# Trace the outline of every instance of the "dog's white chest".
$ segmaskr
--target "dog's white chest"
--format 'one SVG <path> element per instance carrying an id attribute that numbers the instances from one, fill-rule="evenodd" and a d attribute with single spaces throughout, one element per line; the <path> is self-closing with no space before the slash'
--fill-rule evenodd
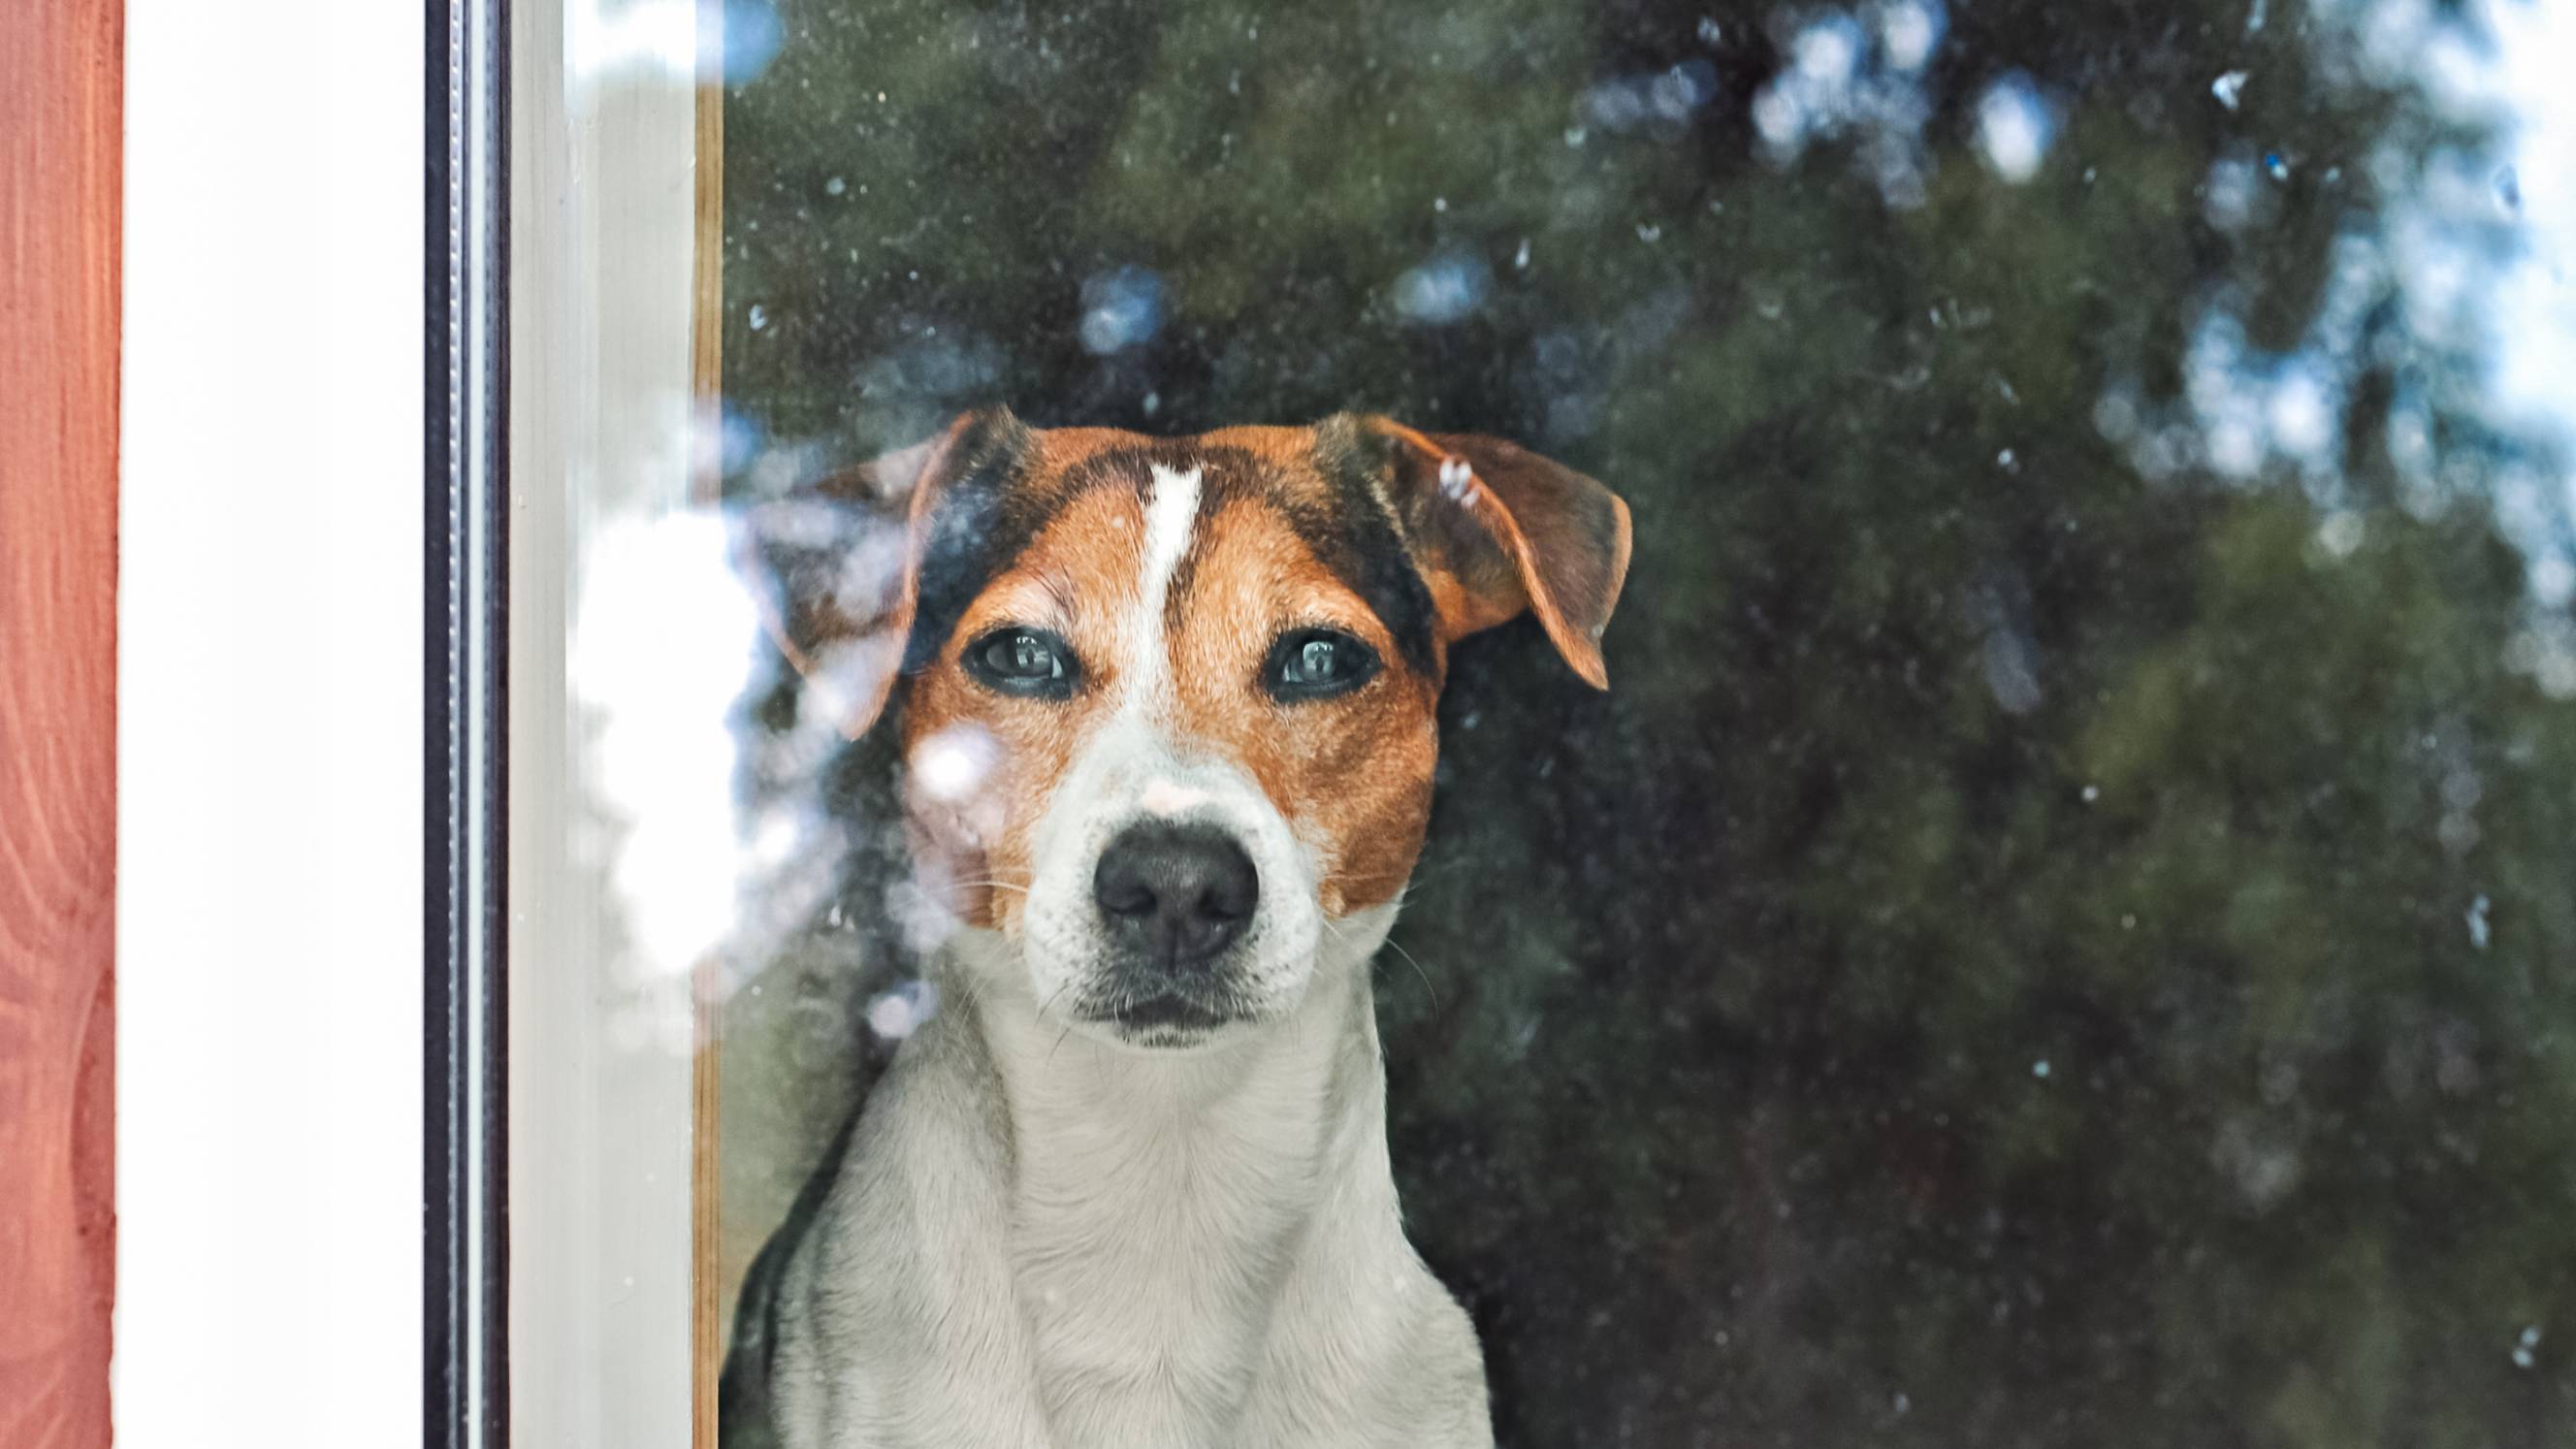
<path id="1" fill-rule="evenodd" d="M 1196 1447 L 1228 1441 L 1262 1363 L 1275 1303 L 1313 1199 L 1313 1163 L 1321 1128 L 1314 1111 L 1252 1093 L 1213 1105 L 1189 1101 L 1170 1083 L 1149 1086 L 1104 1114 L 1099 1100 L 1023 1101 L 1031 1131 L 1022 1141 L 1013 1213 L 1014 1276 L 1051 1422 L 1070 1446 Z"/>
<path id="2" fill-rule="evenodd" d="M 1057 1037 L 1016 1009 L 943 1015 L 911 1043 L 871 1105 L 813 1244 L 782 1293 L 778 1423 L 791 1449 L 1492 1449 L 1480 1361 L 1469 1322 L 1404 1241 L 1385 1157 L 1381 1068 L 1363 978 L 1344 978 L 1296 1028 L 1234 1053 L 1160 1060 Z"/>

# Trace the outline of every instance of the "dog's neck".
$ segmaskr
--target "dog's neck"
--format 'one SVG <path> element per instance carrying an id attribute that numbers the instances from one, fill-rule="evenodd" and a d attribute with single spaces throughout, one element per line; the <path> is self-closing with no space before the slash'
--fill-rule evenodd
<path id="1" fill-rule="evenodd" d="M 1176 1216 L 1293 1220 L 1309 1214 L 1323 1191 L 1348 1175 L 1353 1155 L 1377 1151 L 1376 1175 L 1383 1177 L 1383 1073 L 1365 968 L 1319 974 L 1292 1017 L 1235 1041 L 1189 1051 L 1158 1051 L 1112 1045 L 1039 1015 L 1024 995 L 979 995 L 976 1014 L 1004 1094 L 1022 1230 L 1045 1234 L 1060 1216 L 1117 1216 L 1129 1207 Z M 1239 1229 L 1258 1239 L 1261 1225 L 1241 1220 Z"/>
<path id="2" fill-rule="evenodd" d="M 1009 1131 L 1013 1276 L 1050 1380 L 1077 1397 L 1058 1410 L 1120 1401 L 1139 1370 L 1167 1375 L 1190 1411 L 1221 1417 L 1285 1340 L 1316 1338 L 1292 1318 L 1352 1310 L 1300 1291 L 1302 1278 L 1348 1282 L 1404 1247 L 1384 1137 L 1384 1081 L 1366 965 L 1318 974 L 1294 1016 L 1239 1041 L 1185 1053 L 1145 1052 L 1104 1043 L 1044 1019 L 1022 993 L 980 993 L 972 1009 L 999 1082 Z"/>

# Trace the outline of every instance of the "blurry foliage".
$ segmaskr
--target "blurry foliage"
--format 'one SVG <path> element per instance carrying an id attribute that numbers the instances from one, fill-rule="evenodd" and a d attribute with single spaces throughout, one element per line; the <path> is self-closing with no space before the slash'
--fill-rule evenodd
<path id="1" fill-rule="evenodd" d="M 1631 500 L 1641 534 L 1603 698 L 1580 687 L 1525 622 L 1459 652 L 1431 847 L 1380 975 L 1397 1167 L 1412 1236 L 1480 1323 L 1507 1444 L 2492 1446 L 2576 1443 L 2576 710 L 2506 660 L 2541 614 L 2489 496 L 2499 468 L 2558 465 L 2475 414 L 2475 345 L 2410 333 L 2397 268 L 2364 277 L 2337 354 L 2336 464 L 2226 476 L 2186 455 L 2151 466 L 2100 409 L 2180 417 L 2200 321 L 2224 305 L 2254 349 L 2291 351 L 2332 311 L 2338 237 L 2364 236 L 2440 159 L 2478 156 L 2483 137 L 2354 61 L 2340 20 L 2287 0 L 2086 4 L 1991 0 L 1950 12 L 1919 76 L 1920 127 L 1848 127 L 1768 150 L 1756 103 L 1824 9 L 1537 0 L 1452 5 L 778 0 L 783 49 L 729 99 L 725 354 L 741 492 L 923 436 L 961 406 L 1004 400 L 1034 422 L 1184 431 L 1357 408 L 1510 435 L 1601 477 Z M 2021 185 L 1980 160 L 1978 97 L 2011 74 L 2052 107 L 2045 159 Z M 2210 220 L 2212 169 L 2234 156 L 2291 157 L 2241 226 Z M 2432 462 L 2391 457 L 2391 408 L 2430 397 Z"/>

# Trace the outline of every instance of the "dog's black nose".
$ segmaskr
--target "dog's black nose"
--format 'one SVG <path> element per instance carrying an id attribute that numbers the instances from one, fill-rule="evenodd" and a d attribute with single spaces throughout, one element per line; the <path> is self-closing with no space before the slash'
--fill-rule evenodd
<path id="1" fill-rule="evenodd" d="M 1212 825 L 1150 822 L 1128 827 L 1111 840 L 1095 869 L 1094 894 L 1113 942 L 1168 970 L 1203 967 L 1239 938 L 1258 904 L 1258 875 L 1250 858 L 1230 834 Z"/>

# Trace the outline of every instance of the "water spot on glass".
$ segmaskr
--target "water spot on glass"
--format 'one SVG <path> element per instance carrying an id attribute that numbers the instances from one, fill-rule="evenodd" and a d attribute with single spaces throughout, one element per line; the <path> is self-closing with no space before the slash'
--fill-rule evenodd
<path id="1" fill-rule="evenodd" d="M 1398 312 L 1411 322 L 1441 326 L 1463 319 L 1481 304 L 1489 288 L 1491 278 L 1484 263 L 1472 254 L 1451 252 L 1438 255 L 1406 271 L 1395 280 L 1391 297 Z"/>
<path id="2" fill-rule="evenodd" d="M 2240 1117 L 2221 1128 L 2211 1150 L 2212 1164 L 2230 1179 L 2248 1204 L 2258 1211 L 2268 1210 L 2294 1189 L 2303 1174 L 2303 1161 L 2295 1146 L 2256 1122 Z"/>
<path id="3" fill-rule="evenodd" d="M 2491 930 L 2489 918 L 2490 899 L 2482 893 L 2476 896 L 2464 916 L 2469 939 L 2474 949 L 2485 951 L 2490 946 Z"/>
<path id="4" fill-rule="evenodd" d="M 931 982 L 915 980 L 907 982 L 869 1001 L 866 1017 L 870 1029 L 882 1039 L 896 1041 L 906 1039 L 936 1015 L 938 1008 L 938 990 Z"/>
<path id="5" fill-rule="evenodd" d="M 1651 244 L 1659 240 L 1662 234 L 1661 225 L 1646 223 L 1639 223 L 1636 228 L 1636 233 L 1641 241 Z"/>
<path id="6" fill-rule="evenodd" d="M 2519 215 L 2522 208 L 2522 198 L 2516 168 L 2507 165 L 2497 173 L 2494 182 L 2495 193 L 2499 204 L 2508 215 Z"/>
<path id="7" fill-rule="evenodd" d="M 2532 563 L 2529 573 L 2529 586 L 2535 601 L 2548 609 L 2565 609 L 2576 596 L 2576 564 L 2562 554 L 2553 554 Z"/>
<path id="8" fill-rule="evenodd" d="M 2214 80 L 2210 88 L 2211 93 L 2227 110 L 2234 111 L 2240 107 L 2243 89 L 2248 79 L 2248 72 L 2241 70 L 2232 70 L 2221 75 Z"/>
<path id="9" fill-rule="evenodd" d="M 1822 82 L 1836 83 L 1848 80 L 1857 67 L 1861 52 L 1856 29 L 1845 16 L 1835 15 L 1808 25 L 1800 30 L 1791 45 L 1791 66 L 1802 76 Z"/>
<path id="10" fill-rule="evenodd" d="M 1158 275 L 1144 267 L 1126 266 L 1093 275 L 1083 283 L 1081 299 L 1083 311 L 1078 330 L 1085 350 L 1103 357 L 1134 347 L 1151 339 L 1161 327 L 1163 315 L 1163 283 Z"/>
<path id="11" fill-rule="evenodd" d="M 1445 213 L 1449 207 L 1445 197 L 1434 197 L 1433 208 L 1437 213 Z"/>
<path id="12" fill-rule="evenodd" d="M 2279 152 L 2267 152 L 2263 159 L 2264 170 L 2276 181 L 2286 182 L 2290 178 L 2292 171 L 2291 163 Z"/>
<path id="13" fill-rule="evenodd" d="M 2266 23 L 2268 14 L 2268 0 L 2254 0 L 2246 22 L 2245 33 L 2249 35 L 2262 31 Z"/>
<path id="14" fill-rule="evenodd" d="M 2015 628 L 1999 627 L 1988 631 L 1982 651 L 1983 674 L 1995 701 L 2007 714 L 2023 715 L 2038 707 L 2044 695 L 2038 676 L 2036 644 Z"/>
<path id="15" fill-rule="evenodd" d="M 847 186 L 845 179 L 839 176 L 835 176 L 827 180 L 824 188 L 827 195 L 837 197 L 845 193 Z"/>
<path id="16" fill-rule="evenodd" d="M 1879 50 L 1889 66 L 1901 72 L 1914 73 L 1923 69 L 1940 39 L 1946 22 L 1939 6 L 1920 0 L 1899 0 L 1879 11 Z"/>
<path id="17" fill-rule="evenodd" d="M 1588 133 L 1585 127 L 1578 125 L 1567 126 L 1563 134 L 1564 143 L 1571 148 L 1578 148 L 1584 145 Z"/>
<path id="18" fill-rule="evenodd" d="M 2536 1363 L 2536 1351 L 2542 1339 L 2542 1333 L 2538 1325 L 2528 1325 L 2521 1331 L 2511 1352 L 2511 1360 L 2517 1368 L 2528 1370 Z"/>
<path id="19" fill-rule="evenodd" d="M 1514 258 L 1513 266 L 1517 270 L 1526 269 L 1530 263 L 1532 254 L 1531 243 L 1527 237 L 1520 239 Z"/>
<path id="20" fill-rule="evenodd" d="M 2317 541 L 2328 554 L 2337 559 L 2348 558 L 2359 548 L 2366 536 L 2366 524 L 2361 514 L 2351 510 L 2337 510 L 2327 516 L 2318 528 Z"/>
<path id="21" fill-rule="evenodd" d="M 911 779 L 933 799 L 954 802 L 970 796 L 988 775 L 999 754 L 997 743 L 989 733 L 971 724 L 960 724 L 933 735 L 916 750 L 911 761 Z"/>
<path id="22" fill-rule="evenodd" d="M 719 8 L 701 6 L 699 22 L 701 52 L 721 53 L 725 83 L 739 88 L 762 75 L 779 54 L 784 38 L 782 23 L 771 0 L 729 0 Z M 710 41 L 719 42 L 722 50 L 716 51 Z"/>
<path id="23" fill-rule="evenodd" d="M 1443 460 L 1438 470 L 1438 480 L 1443 495 L 1452 501 L 1464 504 L 1472 504 L 1474 500 L 1472 467 L 1463 458 L 1451 457 Z"/>
<path id="24" fill-rule="evenodd" d="M 2204 218 L 2216 229 L 2231 232 L 2243 229 L 2254 219 L 2259 199 L 2254 167 L 2241 156 L 2223 158 L 2213 163 L 2204 179 L 2202 197 Z"/>
<path id="25" fill-rule="evenodd" d="M 1705 16 L 1697 22 L 1697 36 L 1702 43 L 1713 46 L 1723 43 L 1723 27 L 1715 17 Z"/>
<path id="26" fill-rule="evenodd" d="M 2018 459 L 2014 449 L 2008 447 L 1999 451 L 1996 460 L 1999 466 L 2008 471 L 2016 471 Z"/>
<path id="27" fill-rule="evenodd" d="M 714 444 L 720 469 L 727 476 L 735 475 L 752 464 L 767 448 L 769 438 L 758 420 L 730 405 L 722 407 Z"/>
<path id="28" fill-rule="evenodd" d="M 1677 126 L 1713 98 L 1717 88 L 1717 72 L 1706 60 L 1693 59 L 1675 65 L 1647 80 L 1630 83 L 1631 94 L 1642 92 L 1645 112 L 1668 129 Z"/>
<path id="29" fill-rule="evenodd" d="M 2046 1059 L 2040 1059 L 2033 1063 L 2031 1071 L 2034 1078 L 2044 1080 L 2049 1078 L 2052 1070 L 2050 1062 Z"/>
<path id="30" fill-rule="evenodd" d="M 2024 183 L 2036 175 L 2054 138 L 2055 120 L 2046 102 L 2029 76 L 2014 71 L 1991 84 L 1982 95 L 1977 106 L 1978 142 L 1983 158 L 1996 175 L 2012 184 Z"/>
<path id="31" fill-rule="evenodd" d="M 2088 784 L 2081 789 L 2081 799 L 2088 804 L 2098 802 L 2101 792 L 2098 785 Z"/>
<path id="32" fill-rule="evenodd" d="M 1158 413 L 1160 405 L 1159 391 L 1149 391 L 1141 401 L 1140 406 L 1144 416 L 1150 419 Z"/>
<path id="33" fill-rule="evenodd" d="M 766 327 L 768 319 L 764 306 L 758 304 L 754 304 L 749 307 L 747 317 L 749 329 L 759 331 Z"/>

